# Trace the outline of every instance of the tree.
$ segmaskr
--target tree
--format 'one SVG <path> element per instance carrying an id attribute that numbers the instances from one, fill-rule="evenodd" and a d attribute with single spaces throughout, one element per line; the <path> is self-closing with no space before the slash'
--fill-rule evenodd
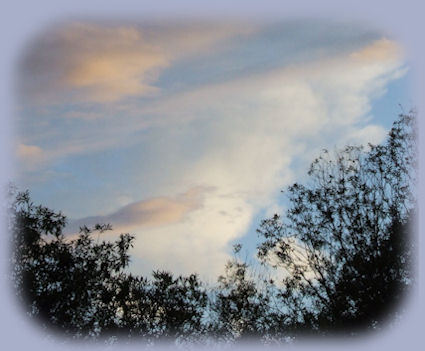
<path id="1" fill-rule="evenodd" d="M 115 291 L 119 290 L 124 275 L 123 270 L 129 263 L 128 251 L 134 238 L 128 234 L 121 234 L 116 242 L 95 242 L 91 235 L 93 231 L 103 232 L 111 229 L 109 225 L 97 225 L 92 229 L 86 227 L 80 228 L 80 235 L 75 239 L 67 239 L 62 232 L 67 220 L 60 212 L 56 213 L 43 206 L 36 206 L 31 202 L 28 191 L 17 194 L 10 208 L 11 214 L 10 228 L 14 236 L 14 246 L 13 271 L 18 293 L 30 315 L 40 317 L 45 325 L 74 336 L 97 336 L 103 330 L 109 329 L 116 325 L 116 313 L 120 303 Z"/>
<path id="2" fill-rule="evenodd" d="M 227 263 L 225 275 L 218 278 L 219 285 L 213 308 L 218 317 L 215 323 L 215 335 L 226 340 L 233 340 L 241 338 L 258 337 L 261 332 L 266 332 L 268 323 L 268 297 L 259 290 L 256 282 L 253 277 L 249 277 L 249 268 L 247 264 L 232 260 Z"/>
<path id="3" fill-rule="evenodd" d="M 400 116 L 394 124 L 385 143 L 363 147 L 348 146 L 332 155 L 326 150 L 310 165 L 308 184 L 294 184 L 288 188 L 289 208 L 284 216 L 277 215 L 263 221 L 258 230 L 261 239 L 257 254 L 265 270 L 254 273 L 248 264 L 236 258 L 228 263 L 215 288 L 208 290 L 195 274 L 175 277 L 168 272 L 154 271 L 151 279 L 128 273 L 129 254 L 134 238 L 131 234 L 120 234 L 114 242 L 98 240 L 102 233 L 113 228 L 107 224 L 81 228 L 78 236 L 68 237 L 62 233 L 67 221 L 63 214 L 32 203 L 28 191 L 19 193 L 11 188 L 12 201 L 9 206 L 9 227 L 14 242 L 12 274 L 18 293 L 28 314 L 39 319 L 44 326 L 77 338 L 122 337 L 142 337 L 151 343 L 161 338 L 180 342 L 193 341 L 211 336 L 229 341 L 250 337 L 280 340 L 304 331 L 327 334 L 339 331 L 354 333 L 361 327 L 376 328 L 397 312 L 395 308 L 412 284 L 410 265 L 413 248 L 409 237 L 414 220 L 416 169 L 415 113 Z M 242 248 L 235 245 L 235 254 Z M 92 237 L 98 232 L 97 241 Z"/>
<path id="4" fill-rule="evenodd" d="M 44 326 L 73 337 L 94 338 L 115 336 L 140 336 L 150 341 L 165 337 L 186 338 L 199 334 L 201 327 L 202 310 L 206 304 L 206 294 L 196 275 L 175 278 L 168 272 L 154 272 L 152 281 L 142 277 L 131 275 L 125 270 L 129 263 L 128 251 L 134 239 L 131 234 L 121 234 L 114 243 L 93 238 L 94 231 L 99 234 L 112 229 L 110 225 L 96 225 L 92 228 L 84 227 L 80 228 L 80 234 L 75 238 L 67 238 L 62 232 L 66 222 L 65 216 L 42 206 L 35 206 L 31 201 L 28 191 L 18 193 L 11 188 L 11 194 L 14 198 L 9 207 L 9 229 L 13 235 L 14 247 L 12 261 L 12 275 L 19 297 L 23 303 L 28 314 L 39 319 Z"/>
<path id="5" fill-rule="evenodd" d="M 414 196 L 416 149 L 414 134 L 415 124 L 415 114 L 402 115 L 394 124 L 385 143 L 376 146 L 369 144 L 369 150 L 365 151 L 363 147 L 348 146 L 332 155 L 326 150 L 311 164 L 308 183 L 304 185 L 295 183 L 288 188 L 289 207 L 284 217 L 277 215 L 262 222 L 258 232 L 262 240 L 258 247 L 258 256 L 263 263 L 280 270 L 284 277 L 277 288 L 282 314 L 287 322 L 287 329 L 300 329 L 326 333 L 340 331 L 353 333 L 359 328 L 376 328 L 391 315 L 412 281 L 409 266 L 412 248 L 409 239 L 410 225 L 414 217 L 415 200 Z"/>

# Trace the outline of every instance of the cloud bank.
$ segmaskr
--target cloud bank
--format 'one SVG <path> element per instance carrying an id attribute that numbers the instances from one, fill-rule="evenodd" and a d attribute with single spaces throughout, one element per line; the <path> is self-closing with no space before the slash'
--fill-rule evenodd
<path id="1" fill-rule="evenodd" d="M 281 208 L 280 190 L 305 174 L 306 167 L 321 149 L 349 143 L 379 142 L 386 136 L 384 128 L 372 122 L 371 110 L 373 101 L 384 94 L 389 83 L 406 73 L 402 52 L 396 43 L 386 38 L 365 42 L 361 48 L 355 47 L 301 62 L 289 63 L 277 55 L 274 69 L 263 70 L 253 69 L 231 78 L 212 82 L 208 80 L 163 94 L 159 77 L 167 78 L 167 70 L 178 62 L 187 62 L 184 73 L 191 75 L 191 64 L 203 65 L 203 59 L 223 45 L 231 45 L 232 39 L 256 33 L 254 29 L 228 25 L 164 27 L 110 26 L 75 24 L 45 39 L 24 64 L 25 70 L 30 77 L 23 86 L 23 95 L 36 99 L 51 112 L 51 105 L 60 105 L 65 97 L 73 102 L 57 112 L 61 117 L 52 117 L 40 131 L 23 142 L 20 151 L 23 160 L 42 152 L 47 164 L 68 175 L 55 189 L 63 198 L 74 199 L 78 194 L 92 201 L 87 211 L 92 216 L 73 220 L 68 230 L 74 232 L 79 225 L 110 222 L 117 230 L 136 234 L 131 271 L 148 274 L 152 269 L 168 269 L 176 273 L 196 272 L 213 280 L 222 270 L 231 250 L 231 243 L 247 234 L 259 214 Z M 80 214 L 80 207 L 69 199 L 68 208 Z M 45 88 L 35 92 L 35 83 L 41 81 Z M 304 56 L 308 56 L 308 41 L 304 46 Z M 46 182 L 44 191 L 52 191 Z M 224 65 L 233 64 L 223 59 Z"/>
<path id="2" fill-rule="evenodd" d="M 224 259 L 228 258 L 230 243 L 248 232 L 255 215 L 261 211 L 278 205 L 280 190 L 297 178 L 290 165 L 297 160 L 307 165 L 322 147 L 332 147 L 345 143 L 380 142 L 387 132 L 379 125 L 366 125 L 373 98 L 383 93 L 387 83 L 403 74 L 395 44 L 386 42 L 374 42 L 361 51 L 322 62 L 295 67 L 291 67 L 265 75 L 256 75 L 240 80 L 204 88 L 172 98 L 160 106 L 151 107 L 158 112 L 167 116 L 182 130 L 190 129 L 193 122 L 202 119 L 202 124 L 197 130 L 203 137 L 194 137 L 198 151 L 195 157 L 179 176 L 178 183 L 181 187 L 196 183 L 211 186 L 216 190 L 209 193 L 202 206 L 173 227 L 156 228 L 152 231 L 135 231 L 144 239 L 136 242 L 135 253 L 158 266 L 187 273 L 195 270 L 212 277 L 221 272 Z M 185 154 L 180 150 L 173 156 L 184 165 Z M 161 152 L 173 152 L 168 145 L 164 145 Z M 150 238 L 155 238 L 155 244 L 150 244 Z"/>

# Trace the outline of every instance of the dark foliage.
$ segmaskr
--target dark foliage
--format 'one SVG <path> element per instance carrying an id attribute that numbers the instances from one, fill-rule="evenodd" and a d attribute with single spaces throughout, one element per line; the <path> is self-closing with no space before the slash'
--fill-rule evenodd
<path id="1" fill-rule="evenodd" d="M 260 333 L 265 332 L 269 323 L 267 319 L 269 314 L 267 301 L 268 297 L 258 289 L 256 282 L 252 277 L 249 277 L 248 265 L 235 260 L 227 263 L 225 275 L 218 278 L 219 284 L 215 302 L 213 307 L 218 316 L 218 319 L 215 326 L 217 329 L 215 332 L 217 336 L 229 340 L 240 338 L 259 337 Z"/>
<path id="2" fill-rule="evenodd" d="M 284 216 L 277 215 L 263 221 L 258 231 L 261 238 L 257 253 L 264 270 L 255 273 L 248 264 L 236 259 L 227 263 L 225 275 L 220 277 L 217 286 L 208 290 L 196 275 L 174 277 L 169 272 L 155 271 L 150 279 L 128 273 L 129 254 L 134 238 L 131 234 L 121 234 L 114 242 L 99 240 L 103 233 L 112 229 L 110 225 L 97 225 L 93 228 L 81 227 L 78 236 L 65 237 L 62 232 L 66 224 L 66 216 L 32 203 L 28 192 L 19 193 L 11 188 L 9 227 L 14 241 L 12 263 L 13 281 L 27 312 L 47 327 L 74 338 L 127 337 L 141 337 L 148 341 L 162 339 L 184 341 L 212 337 L 226 341 L 252 337 L 273 340 L 291 338 L 304 331 L 328 335 L 335 332 L 356 333 L 359 328 L 378 328 L 397 312 L 395 308 L 412 284 L 410 265 L 413 248 L 409 236 L 414 217 L 415 201 L 414 197 L 416 150 L 414 131 L 415 115 L 400 115 L 384 144 L 365 148 L 349 146 L 331 156 L 327 150 L 311 164 L 308 184 L 294 184 L 288 188 L 289 208 Z M 240 251 L 241 245 L 235 245 L 235 252 Z"/>
<path id="3" fill-rule="evenodd" d="M 129 259 L 128 251 L 135 237 L 122 233 L 114 243 L 93 238 L 93 232 L 101 233 L 112 228 L 108 225 L 97 225 L 93 228 L 82 227 L 77 238 L 67 238 L 61 233 L 66 223 L 65 217 L 42 206 L 35 206 L 30 200 L 28 192 L 17 193 L 10 207 L 10 228 L 14 236 L 13 276 L 18 294 L 30 315 L 39 318 L 43 325 L 74 337 L 91 337 L 125 335 L 130 336 L 141 336 L 151 340 L 165 337 L 182 338 L 199 333 L 202 311 L 206 304 L 206 294 L 196 275 L 174 278 L 171 274 L 164 272 L 154 272 L 152 280 L 134 276 L 125 272 Z"/>
<path id="4" fill-rule="evenodd" d="M 367 152 L 361 147 L 348 146 L 331 157 L 326 150 L 313 162 L 309 171 L 310 181 L 307 185 L 295 184 L 289 187 L 288 192 L 290 206 L 285 217 L 277 216 L 263 221 L 258 231 L 263 240 L 258 249 L 258 256 L 264 262 L 284 271 L 284 276 L 278 294 L 289 325 L 293 328 L 325 333 L 341 331 L 352 333 L 361 328 L 376 328 L 396 311 L 392 308 L 397 305 L 412 282 L 409 265 L 412 248 L 408 236 L 415 206 L 413 192 L 415 172 L 416 147 L 414 136 L 414 114 L 404 115 L 394 124 L 386 143 L 376 146 L 370 144 Z"/>

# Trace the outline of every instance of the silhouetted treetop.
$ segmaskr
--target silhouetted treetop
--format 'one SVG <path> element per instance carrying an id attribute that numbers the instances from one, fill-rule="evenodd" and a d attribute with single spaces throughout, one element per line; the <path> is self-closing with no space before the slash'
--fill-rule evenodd
<path id="1" fill-rule="evenodd" d="M 128 251 L 133 246 L 134 236 L 127 234 L 120 234 L 114 242 L 94 239 L 93 234 L 113 230 L 109 224 L 97 224 L 93 228 L 81 227 L 79 235 L 72 237 L 65 237 L 62 232 L 66 222 L 65 216 L 42 206 L 36 206 L 31 202 L 28 191 L 17 193 L 12 190 L 15 199 L 9 205 L 9 228 L 13 234 L 14 244 L 12 273 L 19 297 L 30 315 L 37 318 L 42 325 L 74 337 L 89 338 L 114 335 L 141 336 L 149 340 L 165 337 L 179 338 L 198 333 L 203 310 L 206 303 L 205 292 L 196 275 L 175 278 L 168 272 L 154 272 L 152 280 L 131 275 L 126 271 L 130 258 Z"/>
<path id="2" fill-rule="evenodd" d="M 310 165 L 307 182 L 292 184 L 287 190 L 288 207 L 286 213 L 263 220 L 258 230 L 260 241 L 257 248 L 257 256 L 262 265 L 258 270 L 236 257 L 228 263 L 216 286 L 208 286 L 200 281 L 196 274 L 176 277 L 169 272 L 155 270 L 150 278 L 129 274 L 128 266 L 131 258 L 129 252 L 135 240 L 134 236 L 127 233 L 117 235 L 114 241 L 101 240 L 102 233 L 113 230 L 109 224 L 98 224 L 93 227 L 82 226 L 78 234 L 66 236 L 62 233 L 67 221 L 63 214 L 32 203 L 28 191 L 20 192 L 10 187 L 9 220 L 8 225 L 13 238 L 12 277 L 26 312 L 43 326 L 74 338 L 127 337 L 141 337 L 148 342 L 164 339 L 180 342 L 213 339 L 231 341 L 251 337 L 269 341 L 285 340 L 306 332 L 328 335 L 335 332 L 356 333 L 360 329 L 377 329 L 397 312 L 396 308 L 414 281 L 410 267 L 413 245 L 410 236 L 416 205 L 415 191 L 417 154 L 415 134 L 415 112 L 400 115 L 382 145 L 347 146 L 333 153 L 325 151 Z M 233 249 L 237 256 L 241 250 L 241 245 L 236 244 Z"/>
<path id="3" fill-rule="evenodd" d="M 375 327 L 393 312 L 393 306 L 398 303 L 411 281 L 409 265 L 412 248 L 408 236 L 415 205 L 414 187 L 415 183 L 416 145 L 414 135 L 416 117 L 412 114 L 401 116 L 394 124 L 386 141 L 380 145 L 369 144 L 368 149 L 360 146 L 348 146 L 332 155 L 326 150 L 312 163 L 308 173 L 309 179 L 306 184 L 294 184 L 288 188 L 289 208 L 284 216 L 277 215 L 263 221 L 258 231 L 262 241 L 258 248 L 258 256 L 262 262 L 282 271 L 285 277 L 281 281 L 280 297 L 283 310 L 292 324 L 320 332 L 342 330 L 352 333 L 357 327 Z"/>

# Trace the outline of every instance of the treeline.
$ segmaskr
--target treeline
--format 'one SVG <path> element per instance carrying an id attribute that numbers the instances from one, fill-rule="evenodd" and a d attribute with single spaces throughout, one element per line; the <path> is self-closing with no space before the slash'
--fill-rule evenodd
<path id="1" fill-rule="evenodd" d="M 336 333 L 356 334 L 362 330 L 379 328 L 397 312 L 397 306 L 413 281 L 410 267 L 413 245 L 409 237 L 414 217 L 416 170 L 415 113 L 401 114 L 394 124 L 385 142 L 380 145 L 370 145 L 366 148 L 349 146 L 332 154 L 325 150 L 311 165 L 307 184 L 293 184 L 287 191 L 289 205 L 287 213 L 263 220 L 258 229 L 259 239 L 257 255 L 261 269 L 255 273 L 247 263 L 236 258 L 226 264 L 226 272 L 213 287 L 205 285 L 195 274 L 188 276 L 173 276 L 170 272 L 155 271 L 149 279 L 126 272 L 130 257 L 128 253 L 135 239 L 131 234 L 122 234 L 115 242 L 97 241 L 95 233 L 113 229 L 108 225 L 99 224 L 92 228 L 82 227 L 78 237 L 71 240 L 62 234 L 67 221 L 63 214 L 32 203 L 28 192 L 19 192 L 10 187 L 9 228 L 13 236 L 12 275 L 18 295 L 27 312 L 49 330 L 74 338 L 115 338 L 122 339 L 140 337 L 147 342 L 166 339 L 183 343 L 207 339 L 232 341 L 250 337 L 265 341 L 279 341 L 295 338 L 301 333 L 324 335 Z M 236 254 L 242 247 L 235 245 Z"/>

